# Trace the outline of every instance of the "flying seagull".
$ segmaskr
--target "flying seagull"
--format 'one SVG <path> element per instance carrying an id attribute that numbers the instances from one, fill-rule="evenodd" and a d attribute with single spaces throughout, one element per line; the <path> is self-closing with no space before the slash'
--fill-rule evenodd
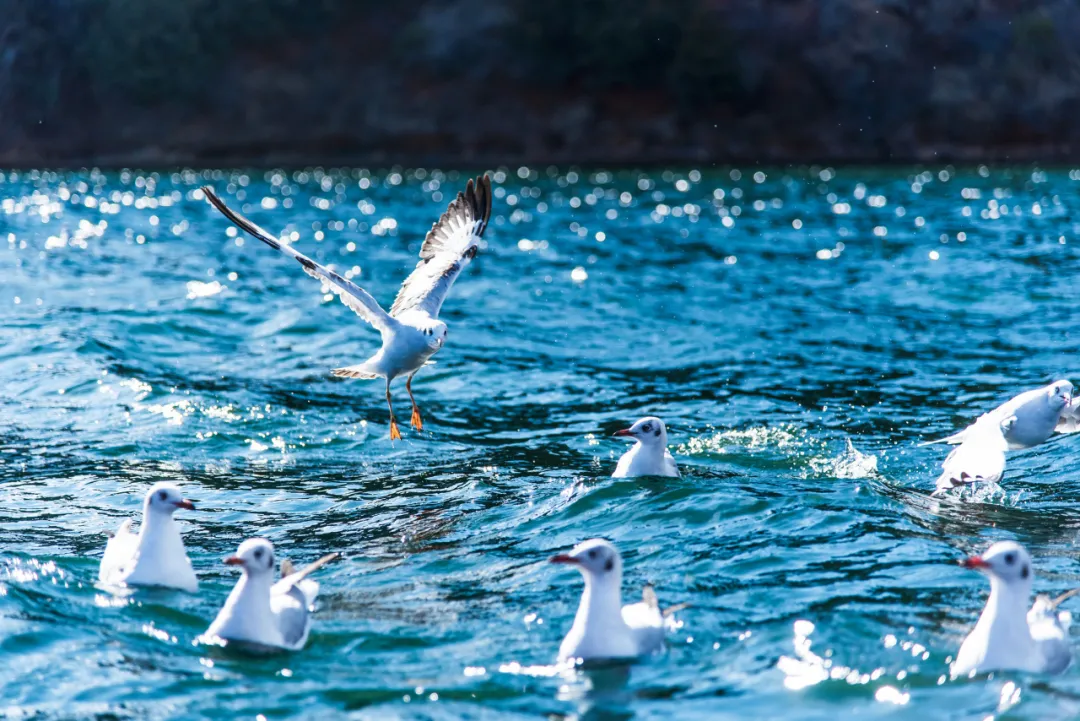
<path id="1" fill-rule="evenodd" d="M 447 324 L 437 319 L 440 309 L 453 283 L 475 255 L 491 214 L 492 196 L 490 177 L 485 175 L 469 180 L 464 191 L 459 193 L 428 233 L 420 249 L 418 264 L 402 285 L 388 314 L 367 291 L 332 270 L 313 261 L 228 207 L 208 185 L 202 189 L 210 203 L 243 231 L 296 260 L 308 274 L 324 283 L 352 310 L 381 333 L 382 346 L 376 354 L 361 364 L 331 370 L 334 376 L 365 379 L 385 378 L 391 441 L 401 438 L 392 406 L 390 384 L 396 377 L 404 375 L 412 407 L 411 425 L 419 431 L 424 426 L 411 389 L 412 377 L 444 345 L 447 335 Z"/>
<path id="2" fill-rule="evenodd" d="M 1015 416 L 1015 421 L 1005 434 L 1009 450 L 1023 449 L 1038 445 L 1049 439 L 1055 432 L 1066 433 L 1075 431 L 1079 424 L 1075 422 L 1080 415 L 1072 404 L 1074 387 L 1069 380 L 1059 380 L 1044 387 L 1024 392 L 980 417 L 976 423 L 950 436 L 921 444 L 926 445 L 941 443 L 956 445 L 964 442 L 979 422 L 984 420 L 1001 422 L 1011 416 Z"/>

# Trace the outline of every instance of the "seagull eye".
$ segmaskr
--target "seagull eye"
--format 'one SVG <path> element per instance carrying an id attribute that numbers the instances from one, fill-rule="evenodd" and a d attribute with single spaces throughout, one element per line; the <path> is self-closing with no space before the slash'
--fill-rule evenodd
<path id="1" fill-rule="evenodd" d="M 1007 553 L 1004 558 L 1006 565 L 1012 565 L 1015 561 L 1015 556 L 1011 553 Z"/>
<path id="2" fill-rule="evenodd" d="M 642 432 L 648 433 L 652 431 L 652 427 L 651 424 L 645 424 L 642 428 Z"/>
<path id="3" fill-rule="evenodd" d="M 163 501 L 167 500 L 167 493 L 164 491 L 159 491 L 158 495 L 157 493 L 159 499 Z"/>
<path id="4" fill-rule="evenodd" d="M 254 553 L 255 558 L 260 559 L 262 558 L 263 553 L 262 549 L 257 549 Z"/>
<path id="5" fill-rule="evenodd" d="M 597 553 L 596 549 L 593 549 L 588 552 L 588 557 L 591 559 L 595 559 L 597 554 Z"/>

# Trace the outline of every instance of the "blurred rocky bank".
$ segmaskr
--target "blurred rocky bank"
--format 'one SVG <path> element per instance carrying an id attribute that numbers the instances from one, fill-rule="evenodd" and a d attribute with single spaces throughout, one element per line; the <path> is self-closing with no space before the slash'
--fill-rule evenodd
<path id="1" fill-rule="evenodd" d="M 310 165 L 470 166 L 524 163 L 595 164 L 971 161 L 1064 162 L 1080 158 L 1080 5 L 1071 0 L 469 0 L 374 2 L 370 0 L 0 0 L 0 166 Z"/>

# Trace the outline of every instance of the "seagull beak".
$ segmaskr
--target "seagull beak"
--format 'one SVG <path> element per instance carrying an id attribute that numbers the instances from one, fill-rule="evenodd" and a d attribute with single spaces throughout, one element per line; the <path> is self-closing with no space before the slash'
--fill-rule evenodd
<path id="1" fill-rule="evenodd" d="M 960 561 L 960 565 L 965 568 L 977 570 L 989 568 L 989 564 L 985 560 L 978 556 L 972 556 Z"/>
<path id="2" fill-rule="evenodd" d="M 181 508 L 192 511 L 196 510 L 195 504 L 187 499 L 183 499 L 175 503 L 177 508 Z"/>
<path id="3" fill-rule="evenodd" d="M 243 565 L 244 561 L 240 557 L 236 556 L 231 556 L 224 559 L 224 564 L 232 566 Z"/>
<path id="4" fill-rule="evenodd" d="M 580 565 L 580 561 L 576 558 L 567 554 L 559 554 L 552 556 L 549 560 L 550 563 L 561 564 Z"/>
<path id="5" fill-rule="evenodd" d="M 632 437 L 633 435 L 630 429 L 624 429 L 616 431 L 613 435 L 615 437 Z"/>

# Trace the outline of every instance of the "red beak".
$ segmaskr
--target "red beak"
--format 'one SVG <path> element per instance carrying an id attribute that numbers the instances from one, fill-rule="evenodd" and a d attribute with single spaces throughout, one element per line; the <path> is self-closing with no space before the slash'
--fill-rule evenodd
<path id="1" fill-rule="evenodd" d="M 224 559 L 224 564 L 232 566 L 237 565 L 243 565 L 244 561 L 240 557 L 236 556 L 231 556 Z"/>
<path id="2" fill-rule="evenodd" d="M 959 562 L 960 565 L 968 569 L 980 569 L 989 568 L 989 564 L 979 556 L 972 556 Z"/>
<path id="3" fill-rule="evenodd" d="M 619 437 L 630 437 L 633 435 L 630 429 L 623 429 L 615 432 L 612 436 Z"/>
<path id="4" fill-rule="evenodd" d="M 580 565 L 580 561 L 572 556 L 565 554 L 558 554 L 553 556 L 549 559 L 549 563 L 562 564 Z"/>
<path id="5" fill-rule="evenodd" d="M 192 511 L 196 510 L 195 506 L 189 499 L 183 499 L 175 504 L 177 508 L 181 508 Z"/>

